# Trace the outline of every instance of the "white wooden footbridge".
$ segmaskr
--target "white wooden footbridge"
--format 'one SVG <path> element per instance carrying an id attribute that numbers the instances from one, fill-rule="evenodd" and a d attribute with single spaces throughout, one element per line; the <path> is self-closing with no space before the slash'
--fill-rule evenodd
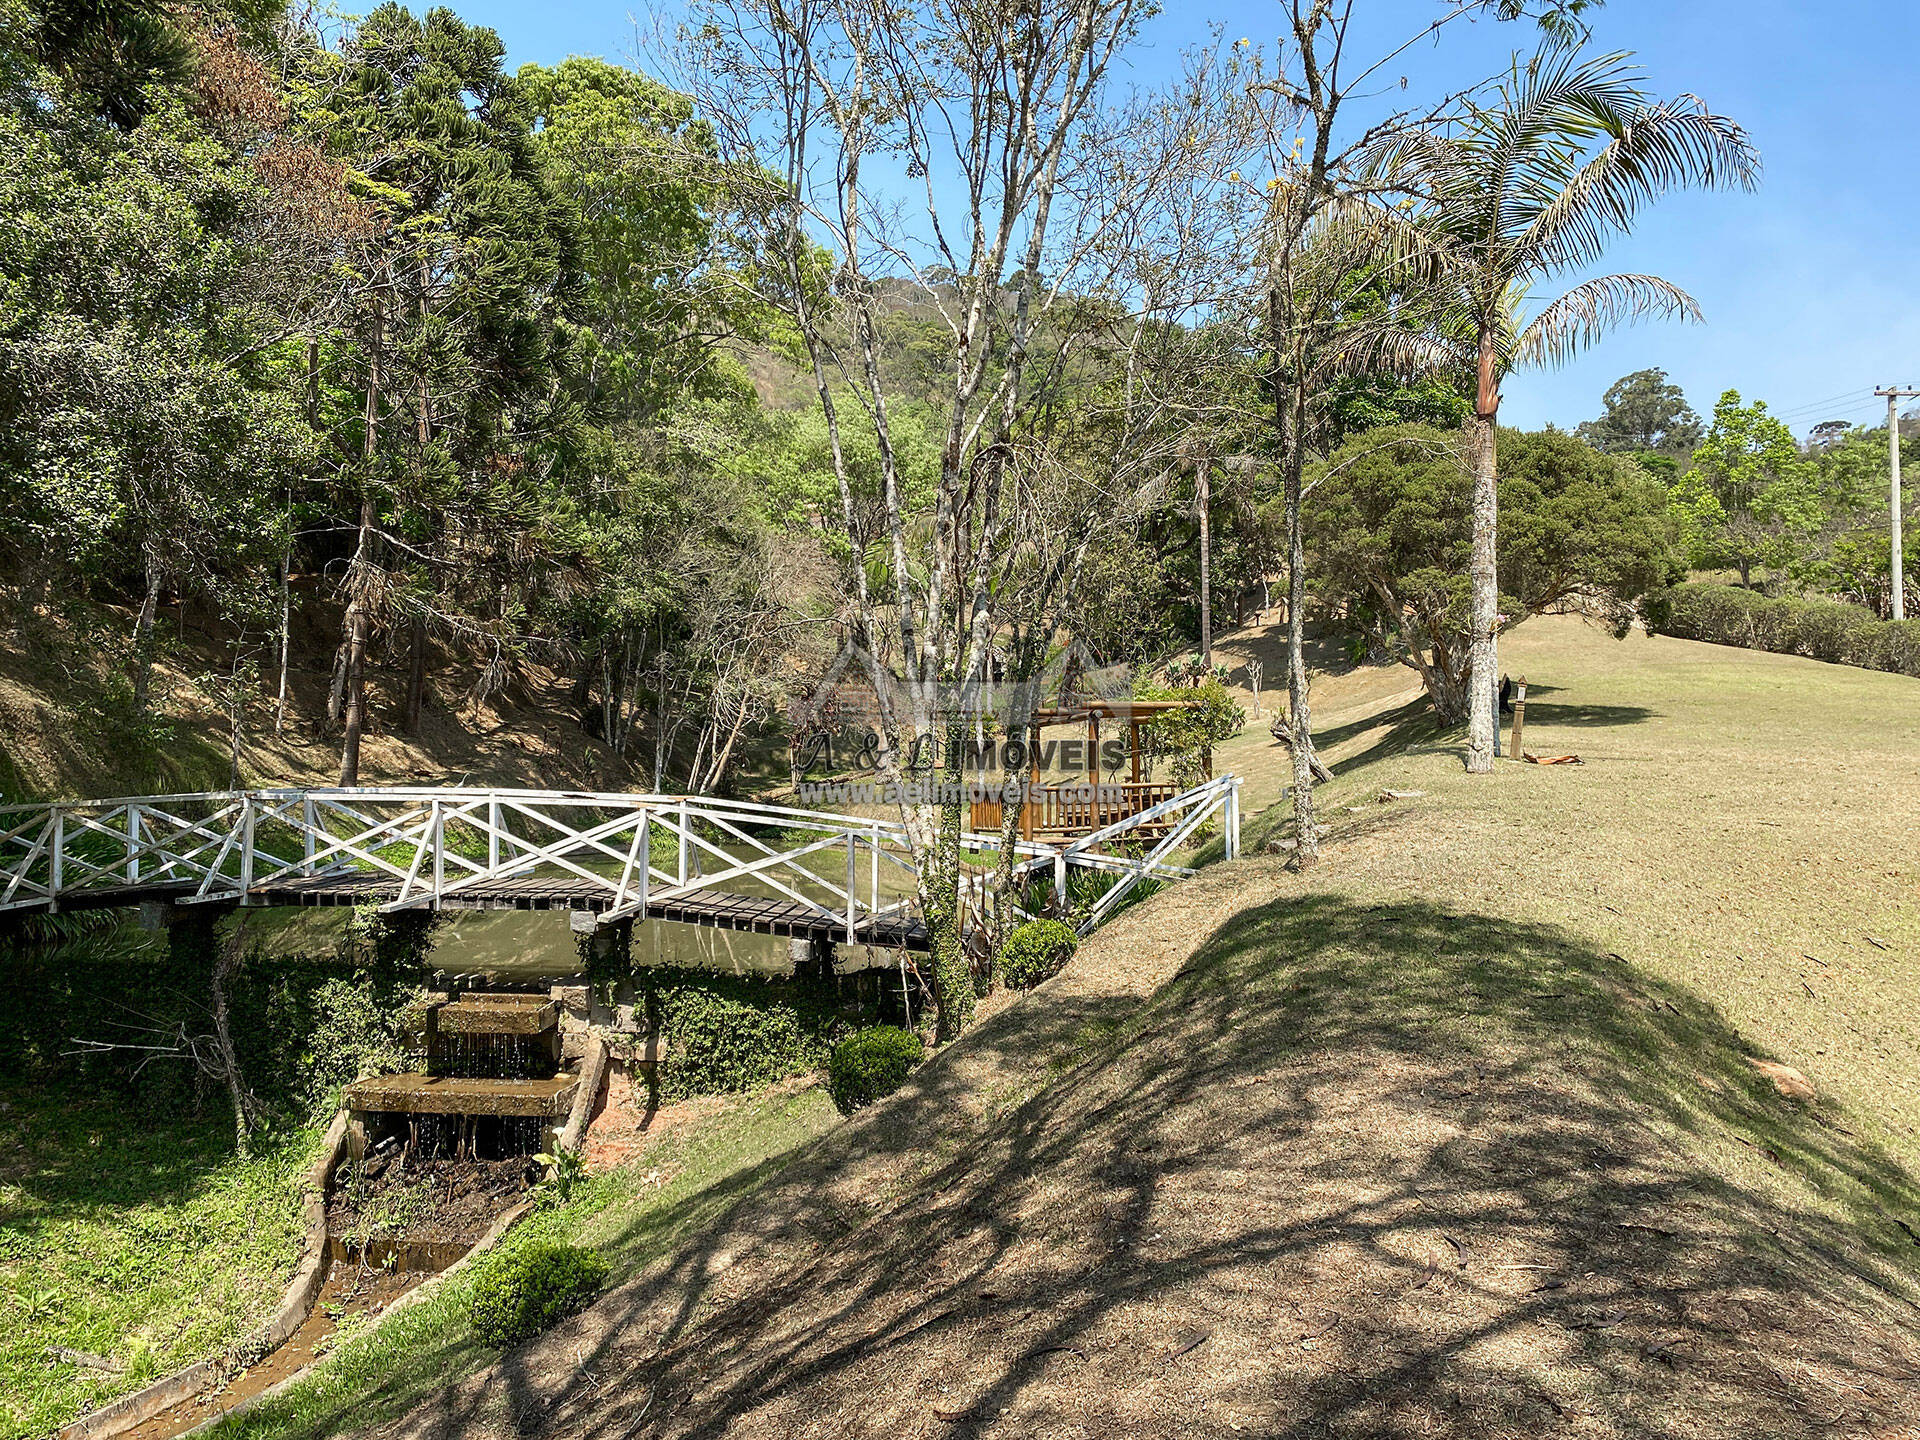
<path id="1" fill-rule="evenodd" d="M 266 789 L 0 806 L 0 911 L 47 912 L 160 903 L 264 906 L 373 905 L 383 909 L 561 909 L 594 913 L 602 923 L 648 918 L 828 941 L 925 950 L 929 936 L 914 897 L 914 870 L 905 830 L 894 822 L 705 797 L 503 789 L 406 787 Z M 1114 877 L 1081 926 L 1091 930 L 1143 879 L 1177 879 L 1193 873 L 1169 861 L 1211 817 L 1221 816 L 1229 859 L 1239 851 L 1239 778 L 1225 775 L 1085 836 L 1056 844 L 1016 841 L 1018 874 L 1050 871 L 1057 893 L 1065 893 L 1074 870 Z M 999 835 L 968 834 L 963 883 L 977 904 L 1001 842 Z"/>

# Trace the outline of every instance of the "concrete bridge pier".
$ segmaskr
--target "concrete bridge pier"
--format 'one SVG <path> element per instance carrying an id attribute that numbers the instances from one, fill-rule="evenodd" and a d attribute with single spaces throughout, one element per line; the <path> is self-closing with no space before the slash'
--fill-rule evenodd
<path id="1" fill-rule="evenodd" d="M 596 961 L 606 961 L 621 955 L 630 957 L 634 922 L 631 917 L 606 922 L 597 912 L 582 910 L 569 911 L 570 930 L 576 937 L 587 936 L 587 956 Z"/>
<path id="2" fill-rule="evenodd" d="M 809 936 L 794 936 L 789 939 L 789 954 L 793 969 L 793 977 L 796 981 L 829 987 L 834 983 L 837 946 L 830 934 L 816 933 Z"/>

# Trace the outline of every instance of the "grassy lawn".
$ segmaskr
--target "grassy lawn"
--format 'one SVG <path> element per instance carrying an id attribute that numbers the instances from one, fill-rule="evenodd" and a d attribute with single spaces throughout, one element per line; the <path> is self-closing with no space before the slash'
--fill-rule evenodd
<path id="1" fill-rule="evenodd" d="M 240 1339 L 276 1307 L 301 1249 L 300 1193 L 319 1135 L 308 1129 L 265 1139 L 249 1161 L 234 1156 L 232 1122 L 216 1100 L 198 1120 L 156 1121 L 137 1114 L 110 1096 L 0 1084 L 0 1356 L 0 1435 L 9 1439 L 46 1433 L 81 1412 Z M 119 1375 L 49 1359 L 49 1346 L 84 1352 L 122 1365 Z"/>
<path id="2" fill-rule="evenodd" d="M 629 1163 L 589 1178 L 566 1205 L 538 1211 L 510 1232 L 495 1252 L 499 1258 L 536 1241 L 555 1238 L 596 1247 L 612 1262 L 615 1284 L 712 1226 L 722 1213 L 780 1172 L 791 1152 L 832 1125 L 838 1117 L 821 1087 L 788 1085 L 750 1097 L 695 1103 L 696 1118 L 669 1131 Z M 493 1361 L 500 1353 L 481 1344 L 468 1328 L 469 1273 L 449 1279 L 432 1296 L 386 1322 L 344 1326 L 333 1352 L 294 1388 L 223 1427 L 222 1437 L 310 1437 L 354 1432 L 379 1425 L 446 1391 L 453 1382 Z"/>
<path id="3" fill-rule="evenodd" d="M 1378 1434 L 1729 1437 L 1902 1433 L 1920 1366 L 1920 915 L 1920 681 L 1769 655 L 1601 630 L 1549 616 L 1505 637 L 1504 667 L 1531 680 L 1526 749 L 1586 762 L 1464 775 L 1458 736 L 1436 733 L 1407 671 L 1371 666 L 1328 674 L 1316 687 L 1316 728 L 1337 779 L 1317 792 L 1328 835 L 1322 867 L 1294 876 L 1262 848 L 1280 825 L 1281 754 L 1256 724 L 1215 758 L 1247 779 L 1246 863 L 1214 867 L 1127 912 L 1051 986 L 989 1016 L 922 1076 L 922 1094 L 844 1128 L 817 1087 L 717 1103 L 508 1238 L 508 1246 L 560 1234 L 599 1246 L 634 1284 L 501 1364 L 468 1333 L 463 1281 L 388 1323 L 350 1329 L 312 1377 L 232 1426 L 262 1440 L 358 1432 L 568 1436 L 972 1433 L 1075 1435 Z M 1779 1094 L 1750 1057 L 1796 1065 L 1820 1091 L 1812 1102 Z"/>
<path id="4" fill-rule="evenodd" d="M 1583 766 L 1541 767 L 1503 760 L 1491 778 L 1463 774 L 1460 737 L 1437 735 L 1409 671 L 1374 667 L 1328 677 L 1316 684 L 1316 731 L 1337 778 L 1316 793 L 1331 835 L 1321 882 L 1566 929 L 1598 949 L 1708 999 L 1770 1056 L 1801 1068 L 1822 1091 L 1840 1097 L 1904 1167 L 1920 1170 L 1920 680 L 1799 659 L 1635 633 L 1622 642 L 1571 617 L 1537 617 L 1502 639 L 1502 668 L 1530 680 L 1524 747 L 1535 755 L 1580 754 Z M 1221 750 L 1217 767 L 1248 775 L 1249 814 L 1279 797 L 1282 753 L 1256 727 Z M 1281 816 L 1275 809 L 1247 828 L 1250 854 Z M 1379 804 L 1385 788 L 1426 791 L 1419 800 Z"/>

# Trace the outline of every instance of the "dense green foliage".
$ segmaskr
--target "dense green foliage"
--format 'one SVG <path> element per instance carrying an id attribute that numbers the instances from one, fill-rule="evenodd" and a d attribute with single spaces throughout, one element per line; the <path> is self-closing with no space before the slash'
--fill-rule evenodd
<path id="1" fill-rule="evenodd" d="M 1398 655 L 1418 670 L 1440 714 L 1453 720 L 1466 709 L 1472 487 L 1456 435 L 1419 427 L 1398 427 L 1356 436 L 1320 471 L 1306 507 L 1311 561 L 1319 596 L 1363 650 Z M 1551 606 L 1576 604 L 1624 629 L 1640 596 L 1677 577 L 1665 491 L 1630 459 L 1606 455 L 1562 432 L 1499 434 L 1499 567 L 1502 607 L 1509 624 Z"/>
<path id="2" fill-rule="evenodd" d="M 667 1044 L 667 1058 L 659 1067 L 660 1091 L 668 1099 L 748 1091 L 821 1066 L 847 1025 L 833 996 L 781 977 L 728 974 L 706 970 L 648 967 L 635 978 L 646 1015 L 656 1018 Z"/>
<path id="3" fill-rule="evenodd" d="M 1744 647 L 1920 677 L 1920 620 L 1882 621 L 1865 608 L 1847 602 L 1813 598 L 1769 598 L 1744 588 L 1710 583 L 1691 583 L 1672 587 L 1650 596 L 1646 605 L 1649 630 L 1682 638 Z"/>
<path id="4" fill-rule="evenodd" d="M 181 922 L 165 938 L 112 926 L 56 943 L 10 943 L 0 948 L 12 980 L 0 993 L 0 1078 L 40 1085 L 80 1085 L 113 1098 L 135 1115 L 157 1119 L 219 1114 L 227 1103 L 213 1067 L 212 972 L 220 933 L 210 927 Z M 243 1084 L 268 1113 L 302 1122 L 330 1117 L 342 1086 L 364 1076 L 404 1067 L 404 1015 L 422 980 L 421 950 L 382 916 L 349 933 L 333 951 L 295 957 L 267 955 L 255 947 L 229 983 L 230 1028 Z"/>
<path id="5" fill-rule="evenodd" d="M 551 1241 L 523 1247 L 484 1267 L 475 1278 L 470 1305 L 471 1322 L 478 1338 L 486 1345 L 504 1348 L 532 1338 L 584 1307 L 605 1284 L 611 1271 L 608 1262 L 596 1251 L 579 1246 Z"/>
<path id="6" fill-rule="evenodd" d="M 1055 975 L 1069 962 L 1078 946 L 1078 938 L 1072 928 L 1058 920 L 1042 918 L 1024 922 L 1010 931 L 1001 947 L 998 964 L 1001 977 L 1006 984 L 1015 989 L 1028 989 Z"/>
<path id="7" fill-rule="evenodd" d="M 1665 370 L 1650 368 L 1627 375 L 1614 382 L 1603 395 L 1604 412 L 1598 419 L 1580 424 L 1575 436 L 1602 451 L 1631 453 L 1641 458 L 1671 462 L 1687 458 L 1702 438 L 1702 426 L 1680 387 L 1668 381 Z"/>
<path id="8" fill-rule="evenodd" d="M 1656 369 L 1625 376 L 1606 391 L 1604 415 L 1579 427 L 1576 434 L 1601 449 L 1630 455 L 1667 487 L 1671 513 L 1684 559 L 1695 570 L 1734 570 L 1743 586 L 1831 595 L 1865 607 L 1884 620 L 1891 615 L 1891 573 L 1888 516 L 1888 431 L 1835 421 L 1816 423 L 1802 443 L 1763 401 L 1745 402 L 1738 391 L 1723 392 L 1704 431 L 1678 388 Z M 1920 528 L 1909 518 L 1905 544 L 1909 612 L 1920 609 Z M 1920 443 L 1910 432 L 1901 439 L 1905 467 L 1920 466 Z M 1913 487 L 1907 487 L 1907 509 L 1914 508 Z"/>
<path id="9" fill-rule="evenodd" d="M 924 1045 L 917 1034 L 889 1025 L 877 1025 L 861 1030 L 834 1045 L 828 1063 L 828 1090 L 841 1113 L 848 1113 L 873 1103 L 898 1089 L 924 1056 Z"/>
<path id="10" fill-rule="evenodd" d="M 287 664 L 331 673 L 320 730 L 340 741 L 343 777 L 357 775 L 360 736 L 388 725 L 412 732 L 426 708 L 488 701 L 539 665 L 573 673 L 580 722 L 617 755 L 654 719 L 657 767 L 679 752 L 683 784 L 710 789 L 740 762 L 739 734 L 774 708 L 773 657 L 794 642 L 806 587 L 772 587 L 771 467 L 740 464 L 743 450 L 783 457 L 791 429 L 762 412 L 730 343 L 769 339 L 752 245 L 720 221 L 734 183 L 688 101 L 633 70 L 588 59 L 506 73 L 499 37 L 440 8 L 418 15 L 389 3 L 338 31 L 251 0 L 179 11 L 134 0 L 0 8 L 0 197 L 13 221 L 0 257 L 0 582 L 21 600 L 88 615 L 123 607 L 105 651 L 129 679 L 130 734 L 163 723 L 148 685 L 153 659 L 182 651 L 189 604 L 239 731 L 259 724 Z M 479 672 L 469 691 L 437 693 L 433 675 L 457 664 Z"/>
<path id="11" fill-rule="evenodd" d="M 1745 585 L 1756 568 L 1783 570 L 1806 549 L 1822 522 L 1823 508 L 1817 486 L 1817 468 L 1804 457 L 1787 426 L 1767 413 L 1765 402 L 1743 405 L 1738 391 L 1727 391 L 1716 406 L 1711 427 L 1673 488 L 1674 508 L 1682 520 L 1690 561 L 1696 568 L 1735 568 Z"/>
<path id="12" fill-rule="evenodd" d="M 1156 685 L 1143 683 L 1136 686 L 1134 699 L 1195 701 L 1186 708 L 1159 713 L 1139 726 L 1142 751 L 1151 760 L 1165 762 L 1175 784 L 1191 789 L 1211 774 L 1211 748 L 1237 735 L 1245 725 L 1245 710 L 1233 699 L 1221 679 L 1211 675 L 1197 684 Z"/>

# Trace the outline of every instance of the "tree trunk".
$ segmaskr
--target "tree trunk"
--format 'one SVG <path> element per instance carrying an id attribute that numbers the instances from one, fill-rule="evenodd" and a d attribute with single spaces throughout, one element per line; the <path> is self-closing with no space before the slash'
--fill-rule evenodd
<path id="1" fill-rule="evenodd" d="M 360 748 L 365 722 L 365 666 L 370 627 L 370 553 L 372 538 L 373 507 L 370 499 L 363 503 L 359 537 L 349 573 L 350 598 L 345 617 L 346 657 L 344 684 L 344 720 L 340 784 L 343 788 L 359 785 Z"/>
<path id="2" fill-rule="evenodd" d="M 344 719 L 340 785 L 346 788 L 359 785 L 360 746 L 365 722 L 365 659 L 371 625 L 370 608 L 374 599 L 371 571 L 375 506 L 371 492 L 363 494 L 355 551 L 347 575 L 349 601 L 344 620 L 346 656 L 343 681 Z M 363 461 L 370 470 L 378 451 L 379 419 L 383 377 L 383 314 L 375 307 L 363 424 Z M 362 477 L 362 484 L 371 486 L 371 474 Z"/>
<path id="3" fill-rule="evenodd" d="M 1203 671 L 1210 676 L 1212 663 L 1211 642 L 1210 516 L 1210 463 L 1204 460 L 1199 463 L 1196 479 L 1196 496 L 1199 531 L 1200 568 L 1199 577 L 1200 619 L 1200 649 Z"/>
<path id="4" fill-rule="evenodd" d="M 246 691 L 237 657 L 229 676 L 226 700 L 228 708 L 229 730 L 229 791 L 241 790 L 241 759 L 243 747 Z"/>
<path id="5" fill-rule="evenodd" d="M 426 655 L 428 640 L 425 618 L 417 615 L 411 620 L 409 642 L 409 674 L 404 716 L 405 730 L 410 735 L 417 734 L 421 723 L 426 685 Z"/>
<path id="6" fill-rule="evenodd" d="M 740 702 L 725 742 L 712 762 L 702 793 L 718 792 L 735 746 L 747 720 L 749 708 L 747 700 L 743 698 Z"/>
<path id="7" fill-rule="evenodd" d="M 666 755 L 666 667 L 657 665 L 655 674 L 656 686 L 653 774 L 652 794 L 662 793 Z"/>
<path id="8" fill-rule="evenodd" d="M 1295 858 L 1303 870 L 1318 860 L 1318 843 L 1313 794 L 1314 781 L 1309 678 L 1304 657 L 1304 551 L 1301 510 L 1303 457 L 1296 451 L 1289 460 L 1285 489 L 1285 509 L 1289 551 L 1288 605 L 1288 684 L 1289 690 L 1293 807 L 1296 842 Z"/>
<path id="9" fill-rule="evenodd" d="M 1309 678 L 1304 656 L 1305 573 L 1302 507 L 1308 397 L 1307 384 L 1297 379 L 1289 386 L 1276 385 L 1276 421 L 1283 440 L 1283 492 L 1288 561 L 1288 640 L 1287 647 L 1292 799 L 1296 841 L 1295 862 L 1303 870 L 1318 861 L 1318 836 L 1313 793 L 1314 781 Z M 1269 294 L 1269 325 L 1276 337 L 1283 333 L 1281 292 L 1277 286 Z M 1305 356 L 1297 350 L 1292 359 L 1291 374 L 1297 378 L 1306 375 Z M 1273 358 L 1276 382 L 1287 372 L 1277 347 Z M 1302 336 L 1294 341 L 1297 347 L 1305 342 Z"/>
<path id="10" fill-rule="evenodd" d="M 141 606 L 136 617 L 134 644 L 134 670 L 133 685 L 135 714 L 142 717 L 146 715 L 150 699 L 151 675 L 154 653 L 154 625 L 161 582 L 161 568 L 148 556 L 145 566 L 146 585 Z"/>
<path id="11" fill-rule="evenodd" d="M 222 1076 L 233 1111 L 237 1154 L 243 1158 L 249 1156 L 253 1109 L 242 1078 L 230 1031 L 227 992 L 228 983 L 243 962 L 247 920 L 243 915 L 235 920 L 232 930 L 220 948 L 212 971 L 212 994 L 216 1044 Z"/>
<path id="12" fill-rule="evenodd" d="M 1481 339 L 1476 414 L 1470 425 L 1469 436 L 1473 482 L 1473 524 L 1471 566 L 1471 626 L 1468 680 L 1468 772 L 1492 773 L 1497 720 L 1496 707 L 1497 666 L 1496 635 L 1498 621 L 1496 428 L 1498 403 L 1496 356 L 1491 332 L 1485 332 Z"/>
<path id="13" fill-rule="evenodd" d="M 290 597 L 290 564 L 291 556 L 290 545 L 281 558 L 280 571 L 281 613 L 278 641 L 278 685 L 275 715 L 274 732 L 277 737 L 283 734 L 286 715 L 290 651 L 291 602 Z"/>
<path id="14" fill-rule="evenodd" d="M 958 763 L 966 734 L 961 723 L 949 723 L 945 737 L 947 765 L 938 770 L 929 765 L 925 778 L 930 781 L 936 773 L 944 773 L 947 792 L 936 809 L 933 841 L 921 863 L 921 898 L 929 930 L 937 1017 L 936 1038 L 943 1043 L 957 1037 L 972 1014 L 975 992 L 962 941 L 962 910 L 959 893 L 960 866 L 959 837 L 965 826 L 960 793 L 964 770 Z"/>

